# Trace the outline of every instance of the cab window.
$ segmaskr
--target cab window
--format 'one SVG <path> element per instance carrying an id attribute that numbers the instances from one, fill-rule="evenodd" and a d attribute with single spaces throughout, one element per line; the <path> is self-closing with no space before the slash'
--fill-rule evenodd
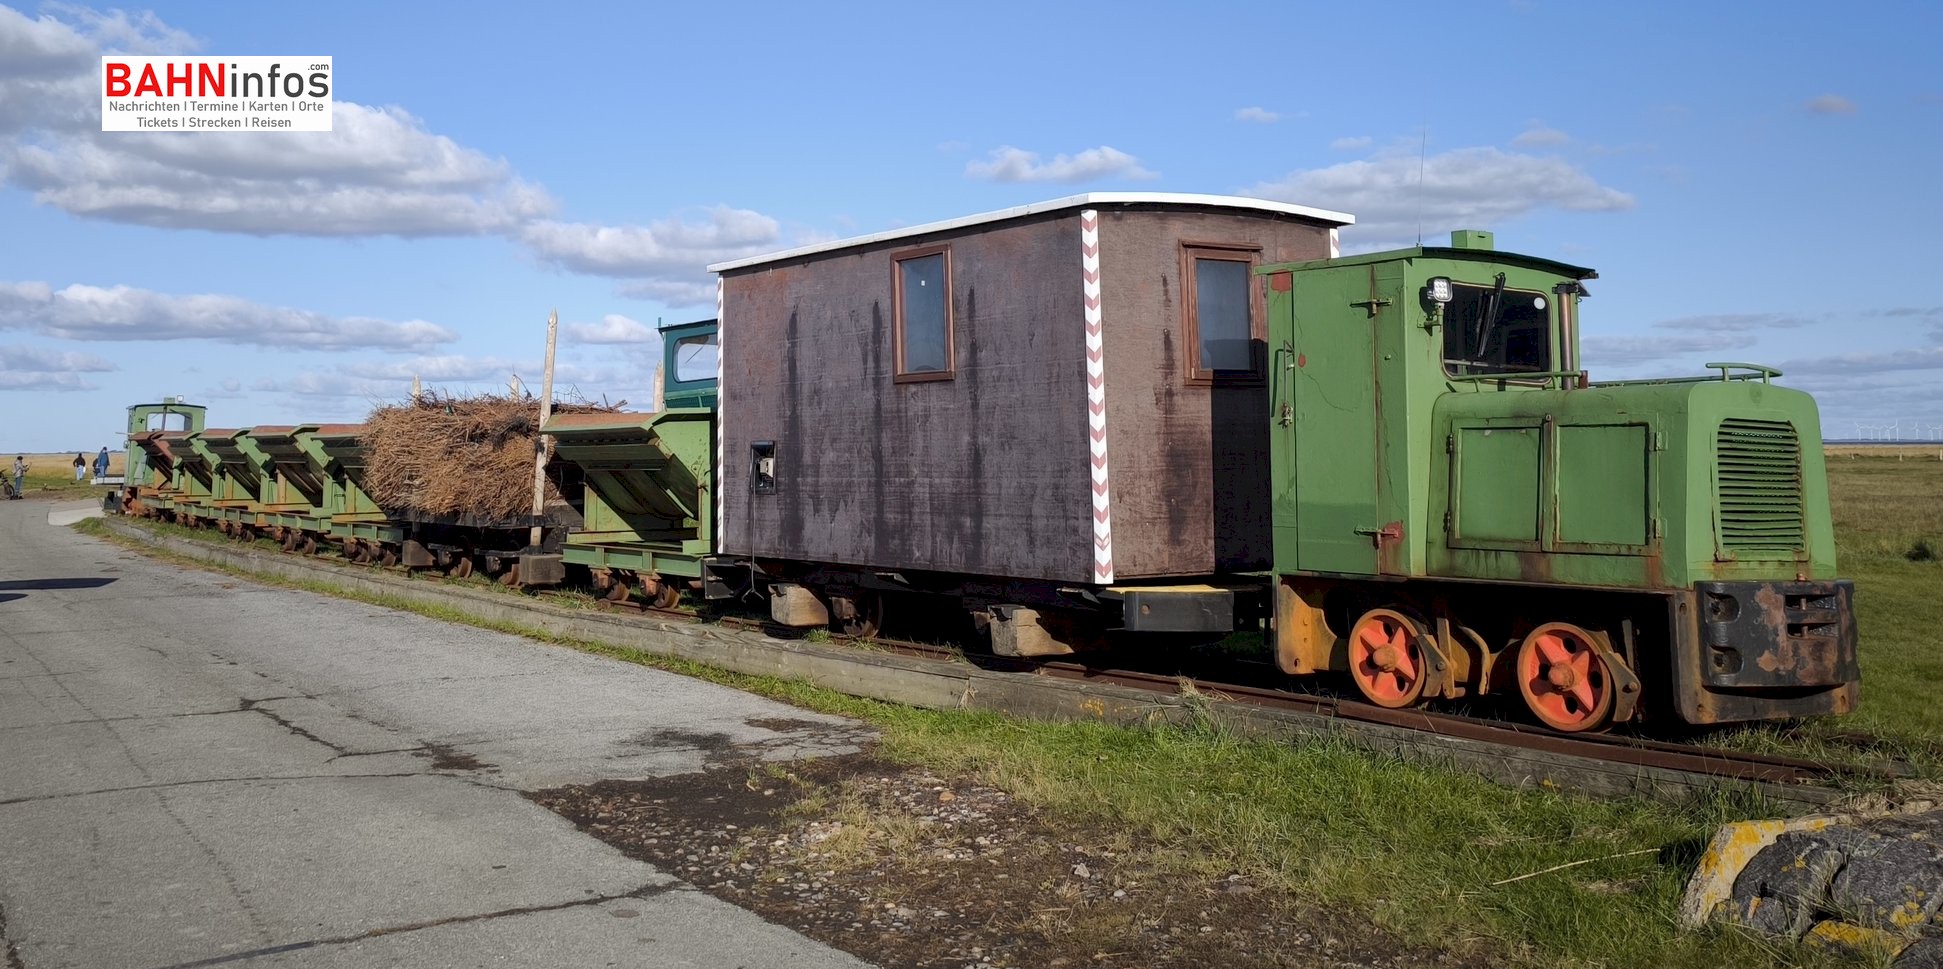
<path id="1" fill-rule="evenodd" d="M 684 383 L 701 380 L 714 380 L 717 374 L 717 337 L 714 333 L 681 338 L 674 347 L 675 374 L 674 378 L 676 382 Z"/>
<path id="2" fill-rule="evenodd" d="M 1504 288 L 1501 276 L 1498 285 L 1482 286 L 1453 282 L 1451 300 L 1444 308 L 1444 364 L 1447 372 L 1456 376 L 1487 374 L 1542 373 L 1550 370 L 1552 327 L 1550 321 L 1551 298 L 1540 292 Z"/>

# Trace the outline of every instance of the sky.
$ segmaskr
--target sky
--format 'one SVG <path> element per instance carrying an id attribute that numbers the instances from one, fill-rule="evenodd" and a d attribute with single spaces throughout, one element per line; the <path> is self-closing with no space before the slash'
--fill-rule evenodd
<path id="1" fill-rule="evenodd" d="M 1580 323 L 1594 379 L 1697 374 L 1708 360 L 1766 362 L 1819 399 L 1826 435 L 1943 439 L 1943 298 L 1934 233 L 1943 221 L 1943 73 L 1934 68 L 1943 4 L 1617 3 L 990 3 L 974 4 L 179 3 L 117 9 L 61 3 L 0 5 L 0 409 L 0 451 L 67 451 L 119 445 L 126 406 L 176 394 L 209 406 L 212 427 L 355 420 L 408 394 L 412 379 L 458 394 L 504 389 L 513 374 L 538 387 L 548 311 L 559 310 L 561 395 L 648 407 L 659 348 L 654 326 L 713 315 L 711 262 L 1090 191 L 1131 190 L 1251 195 L 1353 213 L 1346 251 L 1444 241 L 1452 228 L 1492 229 L 1501 248 L 1597 268 Z M 327 133 L 102 132 L 97 77 L 102 53 L 331 56 L 335 129 Z"/>

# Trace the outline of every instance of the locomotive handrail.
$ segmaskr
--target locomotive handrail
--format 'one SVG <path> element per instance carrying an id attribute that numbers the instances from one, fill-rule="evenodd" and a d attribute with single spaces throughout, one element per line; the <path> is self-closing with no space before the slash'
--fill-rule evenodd
<path id="1" fill-rule="evenodd" d="M 1736 379 L 1743 380 L 1751 380 L 1758 375 L 1763 383 L 1769 383 L 1771 378 L 1784 375 L 1778 369 L 1757 364 L 1737 362 L 1710 362 L 1703 365 L 1709 369 L 1717 369 L 1721 371 L 1720 379 L 1724 382 Z M 1736 369 L 1750 371 L 1751 373 L 1735 375 L 1729 372 Z"/>
<path id="2" fill-rule="evenodd" d="M 1550 381 L 1579 377 L 1579 371 L 1509 371 L 1496 373 L 1482 374 L 1447 375 L 1446 380 L 1454 382 L 1469 382 L 1492 381 L 1511 382 L 1541 380 L 1549 385 Z"/>
<path id="3" fill-rule="evenodd" d="M 1669 384 L 1744 381 L 1759 379 L 1764 383 L 1769 383 L 1771 378 L 1782 376 L 1783 372 L 1775 368 L 1754 364 L 1727 362 L 1705 363 L 1706 368 L 1721 370 L 1720 376 L 1707 375 L 1619 380 L 1597 381 L 1590 383 L 1591 387 L 1607 387 L 1637 385 L 1662 385 Z M 1751 371 L 1746 373 L 1730 373 L 1736 369 Z"/>

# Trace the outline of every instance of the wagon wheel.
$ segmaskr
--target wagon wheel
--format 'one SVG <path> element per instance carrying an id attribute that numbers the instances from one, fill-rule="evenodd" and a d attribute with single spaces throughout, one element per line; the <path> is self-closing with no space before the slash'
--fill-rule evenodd
<path id="1" fill-rule="evenodd" d="M 300 546 L 300 553 L 307 556 L 316 555 L 318 548 L 318 544 L 315 536 L 306 533 L 301 537 Z"/>
<path id="2" fill-rule="evenodd" d="M 1534 629 L 1521 643 L 1516 659 L 1517 686 L 1531 711 L 1546 725 L 1561 732 L 1582 732 L 1605 727 L 1614 708 L 1614 686 L 1610 672 L 1586 630 L 1567 623 L 1549 623 Z"/>
<path id="3" fill-rule="evenodd" d="M 247 545 L 255 542 L 257 538 L 257 533 L 255 529 L 249 526 L 240 526 L 237 530 L 236 536 L 239 542 Z"/>
<path id="4" fill-rule="evenodd" d="M 850 598 L 832 597 L 833 613 L 839 613 L 834 624 L 838 632 L 850 637 L 864 639 L 874 637 L 881 630 L 884 617 L 884 600 L 882 596 L 866 591 L 860 591 Z"/>
<path id="5" fill-rule="evenodd" d="M 1422 628 L 1415 620 L 1393 609 L 1377 608 L 1365 613 L 1352 627 L 1348 640 L 1350 676 L 1364 697 L 1374 704 L 1392 709 L 1413 706 L 1421 700 L 1424 688 L 1426 659 L 1421 644 Z"/>
<path id="6" fill-rule="evenodd" d="M 626 581 L 609 573 L 607 577 L 606 584 L 602 598 L 606 601 L 612 603 L 621 603 L 629 600 L 631 591 L 630 584 Z"/>
<path id="7" fill-rule="evenodd" d="M 280 547 L 283 552 L 294 552 L 298 548 L 300 535 L 295 529 L 284 529 L 281 538 Z"/>
<path id="8" fill-rule="evenodd" d="M 679 605 L 681 596 L 679 588 L 675 585 L 662 582 L 651 600 L 655 608 L 662 609 L 672 609 Z"/>
<path id="9" fill-rule="evenodd" d="M 450 573 L 453 577 L 461 579 L 469 578 L 473 574 L 474 568 L 473 560 L 470 554 L 462 554 L 457 560 Z"/>
<path id="10" fill-rule="evenodd" d="M 393 548 L 389 546 L 384 546 L 378 556 L 378 562 L 381 567 L 388 568 L 392 567 L 398 564 L 399 558 L 397 551 Z"/>
<path id="11" fill-rule="evenodd" d="M 376 557 L 376 548 L 372 542 L 360 540 L 357 546 L 354 561 L 359 564 L 371 564 Z"/>
<path id="12" fill-rule="evenodd" d="M 511 588 L 519 587 L 520 570 L 518 561 L 514 560 L 499 577 L 498 581 L 501 585 Z"/>

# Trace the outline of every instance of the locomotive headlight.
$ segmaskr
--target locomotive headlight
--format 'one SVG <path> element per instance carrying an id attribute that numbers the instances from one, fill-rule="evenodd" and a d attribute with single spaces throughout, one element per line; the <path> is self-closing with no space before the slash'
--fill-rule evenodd
<path id="1" fill-rule="evenodd" d="M 1444 304 L 1450 302 L 1452 298 L 1452 289 L 1450 279 L 1445 277 L 1435 277 L 1428 280 L 1427 293 L 1430 300 L 1439 304 Z"/>

